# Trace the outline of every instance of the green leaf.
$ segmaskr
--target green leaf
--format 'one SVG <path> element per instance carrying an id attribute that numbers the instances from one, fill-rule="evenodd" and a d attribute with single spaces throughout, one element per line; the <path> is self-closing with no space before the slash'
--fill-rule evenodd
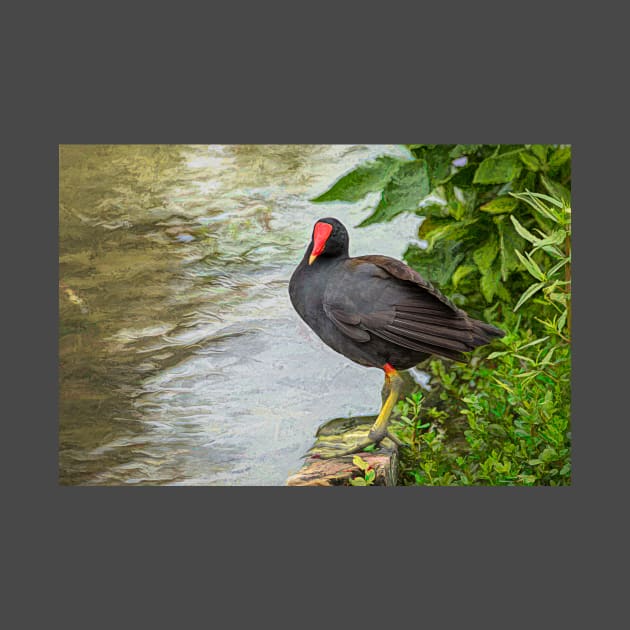
<path id="1" fill-rule="evenodd" d="M 480 206 L 479 210 L 493 214 L 511 213 L 518 205 L 519 201 L 513 197 L 507 196 L 501 196 L 503 197 L 498 197 Z"/>
<path id="2" fill-rule="evenodd" d="M 530 147 L 530 151 L 535 155 L 543 165 L 546 161 L 549 145 L 534 144 Z"/>
<path id="3" fill-rule="evenodd" d="M 522 250 L 525 244 L 524 240 L 516 231 L 513 226 L 505 221 L 503 216 L 495 217 L 495 221 L 499 234 L 501 273 L 503 281 L 506 282 L 511 271 L 514 271 L 520 267 L 520 262 L 515 252 Z"/>
<path id="4" fill-rule="evenodd" d="M 534 244 L 538 243 L 540 239 L 535 236 L 520 224 L 520 222 L 516 219 L 514 215 L 511 215 L 510 218 L 516 230 L 520 236 Z"/>
<path id="5" fill-rule="evenodd" d="M 458 283 L 466 276 L 472 272 L 476 271 L 477 267 L 470 265 L 460 265 L 453 274 L 451 280 L 454 288 L 457 288 Z"/>
<path id="6" fill-rule="evenodd" d="M 559 168 L 564 163 L 571 158 L 571 146 L 564 146 L 556 149 L 549 159 L 549 164 L 550 168 L 555 169 Z"/>
<path id="7" fill-rule="evenodd" d="M 542 282 L 546 280 L 546 278 L 544 274 L 540 268 L 527 251 L 525 257 L 517 249 L 515 252 L 522 264 L 533 277 Z"/>
<path id="8" fill-rule="evenodd" d="M 414 151 L 416 157 L 425 161 L 431 189 L 434 189 L 444 182 L 451 176 L 452 166 L 452 159 L 449 153 L 454 145 L 428 145 L 427 147 Z"/>
<path id="9" fill-rule="evenodd" d="M 532 285 L 524 292 L 519 300 L 513 310 L 515 312 L 529 299 L 538 291 L 545 286 L 545 282 L 540 282 Z"/>
<path id="10" fill-rule="evenodd" d="M 450 157 L 454 159 L 458 158 L 458 157 L 470 155 L 479 149 L 483 145 L 477 144 L 457 144 L 450 152 Z"/>
<path id="11" fill-rule="evenodd" d="M 426 203 L 420 206 L 417 211 L 416 211 L 418 215 L 428 217 L 444 217 L 448 216 L 449 212 L 448 207 L 444 204 L 432 202 L 430 203 Z"/>
<path id="12" fill-rule="evenodd" d="M 491 302 L 493 297 L 497 293 L 501 280 L 501 275 L 500 270 L 497 266 L 493 266 L 485 272 L 482 276 L 480 285 L 483 296 L 487 302 Z"/>
<path id="13" fill-rule="evenodd" d="M 457 241 L 443 240 L 445 241 L 437 241 L 431 251 L 424 250 L 415 245 L 410 245 L 403 256 L 406 263 L 426 278 L 440 287 L 446 285 L 454 272 L 463 259 L 465 255 L 462 251 L 461 243 Z"/>
<path id="14" fill-rule="evenodd" d="M 430 218 L 424 220 L 418 232 L 419 238 L 427 240 L 428 246 L 426 251 L 431 252 L 437 243 L 447 240 L 453 242 L 457 242 L 461 239 L 470 234 L 469 227 L 476 223 L 476 219 L 470 220 L 456 221 L 449 218 L 443 219 Z"/>
<path id="15" fill-rule="evenodd" d="M 556 349 L 556 347 L 552 347 L 542 360 L 541 363 L 542 365 L 546 365 L 550 363 L 553 355 Z"/>
<path id="16" fill-rule="evenodd" d="M 554 448 L 550 447 L 546 447 L 542 452 L 539 457 L 544 462 L 549 462 L 554 460 L 558 457 L 558 453 Z"/>
<path id="17" fill-rule="evenodd" d="M 550 278 L 558 271 L 563 267 L 570 262 L 569 257 L 568 259 L 565 255 L 562 260 L 561 260 L 555 265 L 547 272 L 547 276 Z"/>
<path id="18" fill-rule="evenodd" d="M 538 159 L 533 155 L 528 152 L 524 151 L 519 154 L 521 160 L 529 170 L 536 172 L 541 169 L 541 165 Z"/>
<path id="19" fill-rule="evenodd" d="M 366 472 L 365 477 L 366 484 L 372 484 L 375 478 L 376 474 L 375 469 L 371 469 Z"/>
<path id="20" fill-rule="evenodd" d="M 456 226 L 457 222 L 449 217 L 443 217 L 431 216 L 424 219 L 418 230 L 418 238 L 429 241 L 431 240 L 435 240 L 435 237 L 430 237 L 433 233 L 442 231 L 449 226 Z"/>
<path id="21" fill-rule="evenodd" d="M 524 484 L 528 484 L 530 485 L 535 483 L 537 479 L 538 478 L 534 475 L 520 474 L 517 478 L 521 479 Z"/>
<path id="22" fill-rule="evenodd" d="M 398 159 L 388 156 L 383 156 L 371 162 L 361 165 L 342 177 L 327 191 L 312 200 L 314 202 L 338 201 L 353 202 L 360 200 L 370 193 L 382 190 L 396 170 L 406 163 Z"/>
<path id="23" fill-rule="evenodd" d="M 549 336 L 545 336 L 541 338 L 540 338 L 521 346 L 519 346 L 519 350 L 521 351 L 529 347 L 534 347 L 532 346 L 538 345 L 544 342 L 549 339 Z"/>
<path id="24" fill-rule="evenodd" d="M 569 205 L 571 204 L 571 194 L 569 190 L 561 184 L 557 182 L 551 180 L 544 176 L 541 176 L 541 180 L 543 184 L 549 193 L 554 197 Z"/>
<path id="25" fill-rule="evenodd" d="M 488 158 L 481 162 L 475 173 L 473 183 L 482 184 L 491 184 L 504 183 L 512 181 L 519 175 L 522 169 L 521 164 L 516 155 L 512 154 L 508 155 L 499 155 Z"/>
<path id="26" fill-rule="evenodd" d="M 365 479 L 361 477 L 357 477 L 350 480 L 350 484 L 353 486 L 366 486 L 367 484 Z"/>
<path id="27" fill-rule="evenodd" d="M 383 190 L 381 199 L 373 214 L 358 225 L 362 227 L 374 223 L 388 221 L 404 211 L 417 211 L 421 200 L 430 194 L 431 190 L 426 162 L 422 160 L 415 160 L 403 164 L 395 171 Z"/>
<path id="28" fill-rule="evenodd" d="M 369 467 L 369 464 L 358 455 L 353 456 L 353 464 L 359 468 L 364 471 Z"/>
<path id="29" fill-rule="evenodd" d="M 558 320 L 557 329 L 561 332 L 564 328 L 567 320 L 568 312 L 565 310 L 560 316 Z"/>
<path id="30" fill-rule="evenodd" d="M 499 245 L 498 240 L 495 234 L 491 234 L 485 243 L 474 251 L 473 255 L 473 259 L 482 274 L 485 275 L 489 270 L 499 251 Z"/>

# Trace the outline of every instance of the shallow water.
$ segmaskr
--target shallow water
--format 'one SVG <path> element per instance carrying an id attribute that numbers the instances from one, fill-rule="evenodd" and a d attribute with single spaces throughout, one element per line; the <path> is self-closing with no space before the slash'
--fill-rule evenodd
<path id="1" fill-rule="evenodd" d="M 405 154 L 400 147 L 385 145 L 184 145 L 67 145 L 60 147 L 59 254 L 59 359 L 60 363 L 59 478 L 61 484 L 280 485 L 298 469 L 319 425 L 334 417 L 375 414 L 380 406 L 381 371 L 358 366 L 326 347 L 294 313 L 287 292 L 288 281 L 309 240 L 314 221 L 323 216 L 337 216 L 350 230 L 350 255 L 380 253 L 401 258 L 421 219 L 406 214 L 387 224 L 354 229 L 376 203 L 373 195 L 356 204 L 314 204 L 309 201 L 360 161 L 385 154 Z"/>

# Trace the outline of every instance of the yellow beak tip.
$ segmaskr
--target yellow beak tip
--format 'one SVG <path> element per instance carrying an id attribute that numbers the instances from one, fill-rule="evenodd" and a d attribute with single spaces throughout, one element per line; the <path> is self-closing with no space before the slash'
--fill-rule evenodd
<path id="1" fill-rule="evenodd" d="M 317 256 L 311 255 L 309 258 L 308 264 L 310 265 L 316 260 Z"/>

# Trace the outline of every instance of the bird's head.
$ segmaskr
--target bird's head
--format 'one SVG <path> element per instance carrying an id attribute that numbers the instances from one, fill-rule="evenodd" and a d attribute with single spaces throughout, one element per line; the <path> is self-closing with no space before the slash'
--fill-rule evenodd
<path id="1" fill-rule="evenodd" d="M 349 239 L 347 231 L 345 227 L 337 218 L 320 218 L 314 225 L 311 243 L 308 250 L 309 254 L 308 264 L 312 265 L 319 256 L 326 257 L 348 256 L 348 251 Z"/>

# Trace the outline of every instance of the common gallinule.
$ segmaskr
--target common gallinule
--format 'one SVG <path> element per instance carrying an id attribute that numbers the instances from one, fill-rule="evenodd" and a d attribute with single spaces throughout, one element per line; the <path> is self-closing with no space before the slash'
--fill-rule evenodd
<path id="1" fill-rule="evenodd" d="M 384 369 L 387 398 L 365 441 L 338 455 L 345 455 L 360 451 L 370 444 L 379 444 L 385 436 L 400 443 L 388 430 L 389 417 L 400 393 L 402 380 L 397 370 L 409 369 L 433 354 L 460 361 L 466 360 L 463 353 L 505 335 L 501 329 L 470 317 L 436 289 L 417 272 L 398 260 L 383 255 L 369 255 L 351 258 L 348 254 L 349 239 L 346 227 L 336 218 L 322 218 L 315 223 L 311 239 L 302 260 L 293 273 L 289 283 L 289 293 L 292 304 L 299 315 L 328 346 L 360 365 Z"/>

